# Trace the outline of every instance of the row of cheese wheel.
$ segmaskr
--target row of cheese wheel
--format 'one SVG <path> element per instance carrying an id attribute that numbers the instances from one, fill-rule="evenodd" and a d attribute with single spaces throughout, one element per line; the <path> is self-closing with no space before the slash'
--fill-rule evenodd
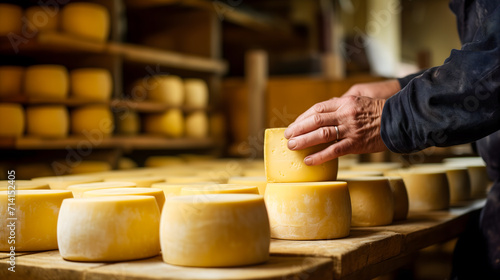
<path id="1" fill-rule="evenodd" d="M 23 11 L 22 7 L 9 4 L 0 4 L 0 36 L 14 36 L 28 39 L 32 39 L 37 32 L 56 31 L 60 31 L 70 35 L 78 37 L 82 39 L 102 42 L 108 39 L 110 27 L 110 17 L 107 8 L 98 4 L 81 2 L 79 3 L 70 3 L 61 8 L 58 3 L 54 2 L 50 4 L 30 7 Z"/>

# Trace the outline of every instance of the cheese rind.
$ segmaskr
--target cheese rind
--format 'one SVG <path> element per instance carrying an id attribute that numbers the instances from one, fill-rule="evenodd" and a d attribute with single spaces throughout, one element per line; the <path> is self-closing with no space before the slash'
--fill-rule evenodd
<path id="1" fill-rule="evenodd" d="M 409 207 L 410 211 L 423 211 L 448 209 L 450 202 L 450 191 L 447 177 L 445 171 L 407 170 L 409 171 L 400 171 L 399 174 L 403 179 L 408 192 L 409 202 Z"/>
<path id="2" fill-rule="evenodd" d="M 395 221 L 402 220 L 406 219 L 408 214 L 409 208 L 409 200 L 405 185 L 404 184 L 404 180 L 400 177 L 388 177 L 388 178 L 393 195 L 394 203 L 394 211 L 393 220 Z"/>
<path id="3" fill-rule="evenodd" d="M 349 235 L 351 223 L 351 204 L 348 188 L 346 182 L 305 182 L 301 183 L 268 183 L 265 193 L 265 200 L 269 216 L 271 231 L 271 237 L 280 239 L 303 240 L 328 239 L 340 238 Z"/>
<path id="4" fill-rule="evenodd" d="M 148 114 L 144 116 L 144 129 L 147 133 L 158 134 L 176 138 L 183 136 L 184 132 L 184 117 L 181 110 L 177 109 L 171 109 L 164 113 L 156 114 Z"/>
<path id="5" fill-rule="evenodd" d="M 104 137 L 108 137 L 112 134 L 114 126 L 114 121 L 113 116 L 109 107 L 105 105 L 88 105 L 73 109 L 71 113 L 71 130 L 74 134 L 79 135 L 83 135 L 96 134 L 98 138 Z"/>
<path id="6" fill-rule="evenodd" d="M 184 101 L 184 87 L 181 77 L 171 75 L 167 76 L 159 75 L 152 77 L 151 82 L 148 86 L 147 98 L 150 100 L 156 101 L 172 106 L 181 106 Z"/>
<path id="7" fill-rule="evenodd" d="M 46 106 L 31 106 L 26 108 L 26 112 L 27 134 L 37 136 L 51 138 L 63 138 L 68 135 L 69 125 L 69 115 L 65 106 L 53 105 L 48 105 Z"/>
<path id="8" fill-rule="evenodd" d="M 22 85 L 24 80 L 24 76 L 25 70 L 23 67 L 15 66 L 0 66 L 0 97 L 5 97 L 19 95 L 22 93 Z"/>
<path id="9" fill-rule="evenodd" d="M 237 193 L 244 194 L 259 194 L 257 186 L 250 186 L 234 184 L 208 184 L 210 185 L 198 186 L 186 186 L 181 189 L 180 195 L 196 195 L 219 194 L 228 194 L 232 193 L 233 194 Z"/>
<path id="10" fill-rule="evenodd" d="M 64 66 L 58 65 L 35 65 L 26 68 L 24 90 L 27 96 L 39 98 L 62 99 L 67 98 L 69 90 L 69 75 L 67 70 Z"/>
<path id="11" fill-rule="evenodd" d="M 198 112 L 191 113 L 186 116 L 185 123 L 185 133 L 187 137 L 192 138 L 198 138 L 198 139 L 207 137 L 209 132 L 209 121 L 206 113 L 198 111 Z"/>
<path id="12" fill-rule="evenodd" d="M 15 181 L 11 181 L 5 180 L 0 181 L 0 191 L 8 190 L 12 190 L 14 188 L 8 188 L 13 185 L 10 183 L 13 182 L 16 190 L 47 189 L 50 189 L 48 183 L 44 182 L 40 182 L 28 180 L 18 180 L 16 179 Z"/>
<path id="13" fill-rule="evenodd" d="M 22 136 L 25 128 L 25 117 L 23 108 L 20 104 L 8 103 L 0 103 L 0 137 L 18 137 Z"/>
<path id="14" fill-rule="evenodd" d="M 135 135 L 139 133 L 141 128 L 140 121 L 140 117 L 138 113 L 134 111 L 130 110 L 127 110 L 127 111 L 117 115 L 116 122 L 117 120 L 117 133 L 121 134 L 130 135 Z"/>
<path id="15" fill-rule="evenodd" d="M 47 6 L 33 6 L 26 9 L 25 14 L 26 20 L 26 24 L 28 28 L 31 32 L 51 31 L 55 31 L 58 29 L 59 19 L 59 15 L 58 11 L 51 7 Z"/>
<path id="16" fill-rule="evenodd" d="M 23 11 L 21 7 L 16 5 L 6 4 L 0 4 L 0 36 L 7 36 L 12 32 L 18 34 L 16 35 L 21 35 Z"/>
<path id="17" fill-rule="evenodd" d="M 208 104 L 208 100 L 209 96 L 208 89 L 207 85 L 205 81 L 201 79 L 184 79 L 185 101 L 185 105 L 191 107 L 200 108 L 205 108 Z"/>
<path id="18" fill-rule="evenodd" d="M 264 176 L 257 176 L 253 177 L 230 177 L 228 181 L 228 184 L 236 184 L 252 186 L 256 186 L 260 195 L 264 195 L 267 183 L 266 177 Z"/>
<path id="19" fill-rule="evenodd" d="M 110 188 L 94 190 L 86 191 L 82 194 L 82 197 L 91 197 L 110 196 L 114 196 L 137 195 L 142 195 L 153 196 L 156 200 L 161 213 L 163 206 L 165 202 L 165 197 L 164 193 L 162 189 L 154 188 L 144 188 L 128 187 L 123 188 Z"/>
<path id="20" fill-rule="evenodd" d="M 60 18 L 62 30 L 70 34 L 86 39 L 97 41 L 106 41 L 109 35 L 110 23 L 109 12 L 104 6 L 92 3 L 78 2 L 80 3 L 69 3 L 62 9 L 61 18 Z"/>
<path id="21" fill-rule="evenodd" d="M 76 69 L 70 72 L 71 90 L 72 96 L 76 98 L 84 100 L 97 101 L 106 101 L 110 99 L 112 93 L 113 85 L 111 74 L 107 69 L 97 68 L 79 68 L 81 69 Z"/>
<path id="22" fill-rule="evenodd" d="M 94 183 L 76 184 L 68 186 L 67 189 L 72 191 L 75 198 L 79 198 L 83 197 L 84 193 L 88 191 L 105 189 L 122 188 L 135 188 L 136 184 L 131 182 L 121 181 L 114 181 L 110 182 L 98 182 Z"/>

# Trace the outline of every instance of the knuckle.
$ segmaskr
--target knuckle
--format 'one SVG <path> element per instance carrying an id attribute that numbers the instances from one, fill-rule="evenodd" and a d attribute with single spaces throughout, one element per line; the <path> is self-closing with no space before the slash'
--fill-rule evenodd
<path id="1" fill-rule="evenodd" d="M 315 103 L 317 104 L 313 105 L 313 110 L 317 112 L 318 113 L 322 113 L 326 111 L 326 106 L 322 103 Z"/>
<path id="2" fill-rule="evenodd" d="M 332 140 L 333 135 L 332 131 L 328 128 L 326 127 L 324 127 L 319 130 L 322 139 L 328 142 L 332 141 L 333 139 Z"/>
<path id="3" fill-rule="evenodd" d="M 323 124 L 323 119 L 321 115 L 319 114 L 317 114 L 313 116 L 313 123 L 318 126 L 322 126 Z"/>

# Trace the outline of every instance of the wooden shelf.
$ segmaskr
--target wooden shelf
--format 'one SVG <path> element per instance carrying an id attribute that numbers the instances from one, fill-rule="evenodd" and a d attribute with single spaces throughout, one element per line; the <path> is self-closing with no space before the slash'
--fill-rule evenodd
<path id="1" fill-rule="evenodd" d="M 64 105 L 70 107 L 74 107 L 86 105 L 97 104 L 101 104 L 105 105 L 109 104 L 109 101 L 95 101 L 79 99 L 70 97 L 65 99 L 36 98 L 23 95 L 17 95 L 19 96 L 6 97 L 0 98 L 0 103 L 15 103 L 27 105 Z"/>
<path id="2" fill-rule="evenodd" d="M 128 108 L 135 111 L 142 113 L 158 113 L 165 112 L 166 110 L 178 108 L 185 112 L 204 111 L 210 111 L 210 108 L 200 108 L 184 106 L 179 107 L 166 105 L 167 104 L 162 104 L 157 102 L 145 101 L 138 102 L 126 100 L 115 99 L 111 101 L 111 108 Z"/>

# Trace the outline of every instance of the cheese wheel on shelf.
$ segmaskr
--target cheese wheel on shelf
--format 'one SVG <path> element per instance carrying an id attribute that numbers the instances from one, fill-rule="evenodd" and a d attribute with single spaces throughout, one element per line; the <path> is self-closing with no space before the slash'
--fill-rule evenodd
<path id="1" fill-rule="evenodd" d="M 147 133 L 164 135 L 169 137 L 176 138 L 182 137 L 184 133 L 184 117 L 181 110 L 177 109 L 170 109 L 164 113 L 154 114 L 146 114 L 144 117 L 144 129 Z"/>
<path id="2" fill-rule="evenodd" d="M 380 226 L 392 224 L 394 213 L 394 199 L 390 184 L 388 179 L 384 177 L 358 177 L 356 178 L 339 178 L 339 180 L 345 180 L 349 189 L 350 198 L 352 206 L 352 226 Z"/>
<path id="3" fill-rule="evenodd" d="M 164 193 L 162 189 L 154 188 L 146 188 L 128 187 L 123 188 L 110 188 L 94 190 L 86 191 L 82 194 L 82 197 L 91 197 L 110 196 L 114 196 L 137 195 L 143 195 L 152 196 L 156 199 L 160 212 L 162 211 L 165 201 L 165 197 Z"/>
<path id="4" fill-rule="evenodd" d="M 26 68 L 24 91 L 28 97 L 55 99 L 66 99 L 69 91 L 69 75 L 66 67 L 59 65 L 35 65 Z"/>
<path id="5" fill-rule="evenodd" d="M 350 170 L 357 171 L 372 171 L 383 172 L 391 170 L 403 168 L 401 163 L 393 162 L 376 162 L 374 163 L 359 163 L 355 164 L 350 167 Z"/>
<path id="6" fill-rule="evenodd" d="M 185 187 L 198 186 L 200 187 L 213 185 L 217 183 L 210 182 L 206 182 L 186 183 L 172 183 L 162 182 L 160 183 L 156 183 L 151 185 L 151 188 L 155 188 L 162 189 L 165 196 L 166 197 L 175 196 L 179 196 L 181 193 L 181 189 Z"/>
<path id="7" fill-rule="evenodd" d="M 122 188 L 135 188 L 136 184 L 131 182 L 121 181 L 112 181 L 108 182 L 98 182 L 94 183 L 76 184 L 68 186 L 67 189 L 72 191 L 75 198 L 79 198 L 83 197 L 83 194 L 88 191 L 105 189 Z"/>
<path id="8" fill-rule="evenodd" d="M 108 171 L 112 169 L 110 163 L 103 161 L 95 161 L 85 160 L 87 161 L 82 161 L 75 165 L 71 167 L 71 174 L 80 174 L 91 173 Z"/>
<path id="9" fill-rule="evenodd" d="M 9 197 L 13 197 L 11 192 L 5 191 L 0 191 L 0 219 L 6 222 L 0 229 L 0 251 L 11 251 L 9 246 L 14 246 L 17 252 L 28 251 L 35 251 L 54 250 L 58 248 L 57 239 L 57 224 L 59 211 L 63 200 L 73 197 L 71 191 L 59 190 L 54 190 L 38 189 L 36 190 L 17 190 L 14 199 L 14 206 L 8 205 L 9 201 Z M 8 244 L 9 236 L 15 236 L 15 244 Z M 8 206 L 15 208 L 14 215 L 9 215 Z M 15 218 L 18 220 L 8 220 L 8 218 Z M 13 235 L 12 231 L 16 232 Z"/>
<path id="10" fill-rule="evenodd" d="M 184 160 L 179 157 L 175 156 L 151 156 L 146 159 L 145 164 L 146 167 L 154 167 L 171 166 L 180 165 L 185 163 Z"/>
<path id="11" fill-rule="evenodd" d="M 137 163 L 132 160 L 132 159 L 125 157 L 120 157 L 118 160 L 117 168 L 120 170 L 126 170 L 130 169 L 137 168 Z"/>
<path id="12" fill-rule="evenodd" d="M 98 177 L 92 176 L 82 176 L 84 175 L 76 176 L 71 175 L 69 176 L 57 176 L 39 177 L 33 178 L 32 181 L 41 182 L 45 182 L 49 184 L 50 189 L 59 190 L 63 190 L 67 188 L 72 185 L 81 184 L 94 183 L 103 181 L 103 179 Z"/>
<path id="13" fill-rule="evenodd" d="M 210 184 L 212 185 L 198 186 L 186 186 L 181 189 L 180 195 L 196 195 L 219 194 L 232 194 L 236 193 L 245 194 L 259 194 L 257 186 L 249 186 L 234 184 Z"/>
<path id="14" fill-rule="evenodd" d="M 389 181 L 391 189 L 393 194 L 394 204 L 394 211 L 393 220 L 396 221 L 401 220 L 405 220 L 407 217 L 409 209 L 409 200 L 405 185 L 404 184 L 404 180 L 400 177 L 386 177 Z"/>
<path id="15" fill-rule="evenodd" d="M 301 240 L 330 239 L 341 238 L 349 235 L 351 224 L 351 205 L 348 188 L 346 182 L 313 182 L 291 183 L 268 183 L 264 197 L 269 215 L 271 230 L 271 237 L 280 239 Z"/>
<path id="16" fill-rule="evenodd" d="M 110 25 L 110 18 L 108 10 L 102 5 L 91 3 L 80 2 L 78 3 L 68 3 L 62 10 L 60 21 L 61 27 L 64 32 L 89 40 L 102 42 L 108 40 Z"/>
<path id="17" fill-rule="evenodd" d="M 148 90 L 147 97 L 149 100 L 156 101 L 172 106 L 181 106 L 184 101 L 184 86 L 181 78 L 177 76 L 169 75 L 159 75 L 151 78 L 148 86 Z"/>
<path id="18" fill-rule="evenodd" d="M 445 172 L 447 177 L 450 191 L 450 203 L 454 204 L 463 201 L 470 199 L 471 195 L 470 176 L 467 168 L 465 167 L 455 166 L 443 164 L 420 164 L 411 166 L 410 170 L 426 170 L 435 171 L 440 170 Z"/>
<path id="19" fill-rule="evenodd" d="M 108 69 L 98 68 L 81 68 L 70 71 L 71 91 L 72 96 L 79 99 L 93 101 L 108 101 L 110 98 L 112 93 L 113 85 L 111 74 Z"/>
<path id="20" fill-rule="evenodd" d="M 340 178 L 350 178 L 363 177 L 382 176 L 385 174 L 379 171 L 363 171 L 343 170 L 339 170 L 337 177 Z"/>
<path id="21" fill-rule="evenodd" d="M 17 96 L 21 94 L 23 90 L 22 85 L 23 85 L 25 69 L 19 66 L 0 66 L 0 97 Z"/>
<path id="22" fill-rule="evenodd" d="M 209 131 L 209 123 L 207 115 L 205 112 L 198 111 L 188 114 L 185 119 L 185 133 L 186 137 L 200 139 L 208 137 Z"/>
<path id="23" fill-rule="evenodd" d="M 116 177 L 106 178 L 103 180 L 106 182 L 119 181 L 135 183 L 137 187 L 144 188 L 149 188 L 155 183 L 165 182 L 165 178 L 157 176 L 131 177 L 127 177 L 121 176 L 120 177 Z"/>
<path id="24" fill-rule="evenodd" d="M 0 36 L 8 36 L 11 32 L 21 36 L 23 10 L 20 6 L 0 3 Z"/>
<path id="25" fill-rule="evenodd" d="M 424 211 L 448 209 L 450 202 L 450 191 L 447 176 L 445 171 L 441 170 L 432 171 L 414 169 L 416 170 L 402 170 L 398 173 L 403 179 L 408 193 L 409 201 L 409 207 L 410 211 Z"/>
<path id="26" fill-rule="evenodd" d="M 20 137 L 23 135 L 25 127 L 25 118 L 24 111 L 23 107 L 19 104 L 11 103 L 0 103 L 0 137 Z"/>
<path id="27" fill-rule="evenodd" d="M 185 105 L 190 107 L 201 108 L 205 108 L 208 104 L 209 93 L 208 92 L 208 87 L 205 81 L 201 79 L 184 79 L 185 101 Z"/>
<path id="28" fill-rule="evenodd" d="M 98 138 L 109 137 L 112 133 L 114 127 L 114 123 L 113 116 L 109 107 L 105 105 L 88 105 L 73 109 L 71 113 L 71 130 L 73 134 L 79 135 L 83 135 L 96 134 Z"/>
<path id="29" fill-rule="evenodd" d="M 244 194 L 205 195 L 201 201 L 198 196 L 178 196 L 167 199 L 163 210 L 160 227 L 160 237 L 162 253 L 164 262 L 175 265 L 199 267 L 227 267 L 251 265 L 266 262 L 269 258 L 269 251 L 270 239 L 269 222 L 263 197 L 259 195 Z"/>
<path id="30" fill-rule="evenodd" d="M 68 112 L 65 106 L 55 105 L 46 105 L 42 106 L 30 106 L 26 108 L 26 112 L 27 134 L 29 135 L 50 138 L 63 138 L 68 135 L 69 125 L 69 117 Z"/>
<path id="31" fill-rule="evenodd" d="M 303 182 L 326 181 L 333 181 L 337 179 L 338 163 L 338 158 L 315 166 L 307 166 L 304 162 L 304 157 L 320 151 L 327 147 L 328 143 L 315 146 L 301 150 L 297 150 L 293 151 L 288 149 L 287 145 L 288 141 L 284 136 L 285 128 L 265 129 L 264 155 L 266 176 L 268 182 Z"/>
<path id="32" fill-rule="evenodd" d="M 127 135 L 135 135 L 139 134 L 141 127 L 139 114 L 136 112 L 131 110 L 127 110 L 127 111 L 123 113 L 118 115 L 116 119 L 117 123 L 117 133 Z"/>
<path id="33" fill-rule="evenodd" d="M 7 190 L 11 190 L 14 188 L 8 188 L 13 185 L 11 183 L 13 182 L 16 190 L 25 190 L 46 189 L 50 189 L 48 183 L 44 182 L 39 182 L 28 180 L 18 180 L 16 179 L 15 181 L 1 180 L 0 183 L 0 190 L 3 191 Z"/>
<path id="34" fill-rule="evenodd" d="M 228 181 L 228 184 L 235 184 L 251 186 L 256 186 L 260 195 L 264 195 L 267 183 L 266 177 L 264 176 L 259 176 L 255 177 L 230 177 Z"/>
<path id="35" fill-rule="evenodd" d="M 61 207 L 57 229 L 57 237 L 60 254 L 64 259 L 74 261 L 106 262 L 131 260 L 152 257 L 158 254 L 160 250 L 159 237 L 159 231 L 160 213 L 155 198 L 151 196 L 109 196 L 107 197 L 77 198 L 65 200 Z"/>
<path id="36" fill-rule="evenodd" d="M 487 192 L 488 186 L 491 182 L 485 165 L 475 165 L 469 164 L 467 167 L 469 174 L 470 179 L 471 195 L 472 198 L 484 198 Z"/>
<path id="37" fill-rule="evenodd" d="M 58 10 L 57 10 L 52 7 L 46 6 L 33 6 L 26 9 L 25 14 L 26 20 L 25 22 L 26 26 L 30 32 L 53 31 L 57 31 L 59 23 L 59 14 Z"/>

